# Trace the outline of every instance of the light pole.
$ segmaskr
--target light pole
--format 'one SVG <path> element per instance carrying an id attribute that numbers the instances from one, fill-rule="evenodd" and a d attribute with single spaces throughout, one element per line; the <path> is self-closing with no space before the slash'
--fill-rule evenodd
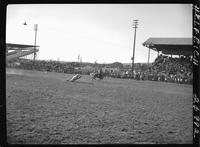
<path id="1" fill-rule="evenodd" d="M 79 63 L 80 56 L 79 54 L 78 57 L 78 61 Z"/>
<path id="2" fill-rule="evenodd" d="M 134 61 L 135 51 L 136 37 L 136 29 L 138 25 L 138 20 L 133 20 L 133 28 L 135 28 L 134 39 L 133 51 L 133 55 L 131 59 L 132 59 L 132 71 L 131 69 L 132 73 L 132 77 L 133 76 L 134 66 Z"/>
<path id="3" fill-rule="evenodd" d="M 35 64 L 36 52 L 36 44 L 37 34 L 38 28 L 38 24 L 34 24 L 35 37 L 34 44 L 34 62 Z M 26 26 L 27 25 L 26 21 L 22 24 Z"/>
<path id="4" fill-rule="evenodd" d="M 38 24 L 34 24 L 35 37 L 34 46 L 34 63 L 35 65 L 36 52 L 36 44 L 37 34 L 38 28 Z"/>

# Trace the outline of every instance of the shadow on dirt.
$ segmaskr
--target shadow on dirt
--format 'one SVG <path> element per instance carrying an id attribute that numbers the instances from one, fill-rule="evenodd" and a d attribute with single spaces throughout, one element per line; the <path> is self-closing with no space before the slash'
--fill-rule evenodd
<path id="1" fill-rule="evenodd" d="M 65 81 L 67 82 L 74 83 L 87 84 L 93 85 L 95 83 L 89 82 L 77 81 L 73 82 L 69 81 Z"/>

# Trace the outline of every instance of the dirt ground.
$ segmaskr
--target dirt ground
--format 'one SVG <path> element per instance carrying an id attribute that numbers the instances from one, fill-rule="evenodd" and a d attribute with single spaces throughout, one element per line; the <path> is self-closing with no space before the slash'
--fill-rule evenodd
<path id="1" fill-rule="evenodd" d="M 192 142 L 192 85 L 189 85 L 148 81 L 139 81 L 128 79 L 122 79 L 106 78 L 103 80 L 92 80 L 89 76 L 85 75 L 75 83 L 64 81 L 68 78 L 74 76 L 69 74 L 44 72 L 12 69 L 6 69 L 6 86 L 7 142 L 13 144 L 102 144 L 115 144 L 117 143 L 124 144 L 191 144 Z"/>

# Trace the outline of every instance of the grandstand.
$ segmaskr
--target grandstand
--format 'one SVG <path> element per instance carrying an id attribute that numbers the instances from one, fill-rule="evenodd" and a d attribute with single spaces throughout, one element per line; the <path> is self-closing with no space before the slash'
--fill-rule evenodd
<path id="1" fill-rule="evenodd" d="M 148 69 L 146 72 L 149 76 L 148 77 L 149 80 L 161 79 L 161 74 L 163 77 L 163 81 L 166 81 L 182 83 L 192 83 L 193 78 L 191 56 L 192 58 L 192 38 L 150 38 L 143 43 L 144 46 L 149 48 L 148 63 L 149 65 L 150 51 L 151 49 L 158 52 L 158 56 Z M 174 58 L 171 57 L 174 55 L 178 55 L 178 57 Z"/>
<path id="2" fill-rule="evenodd" d="M 17 44 L 7 43 L 6 46 L 6 62 L 9 63 L 15 62 L 17 60 L 22 57 L 26 57 L 25 56 L 33 54 L 39 51 L 39 46 L 27 45 L 21 44 Z"/>
<path id="3" fill-rule="evenodd" d="M 158 52 L 159 55 L 160 51 L 162 54 L 169 55 L 177 55 L 192 56 L 192 38 L 148 38 L 143 44 L 144 46 L 149 48 L 149 52 L 151 49 Z"/>

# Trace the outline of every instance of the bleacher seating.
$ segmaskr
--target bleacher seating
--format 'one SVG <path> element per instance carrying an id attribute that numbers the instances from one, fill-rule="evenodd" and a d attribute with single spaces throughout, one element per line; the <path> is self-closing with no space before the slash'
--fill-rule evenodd
<path id="1" fill-rule="evenodd" d="M 5 55 L 8 56 L 18 53 L 17 52 L 19 51 L 11 51 L 13 52 L 9 52 Z"/>
<path id="2" fill-rule="evenodd" d="M 184 83 L 188 83 L 192 84 L 193 77 L 192 76 L 192 63 L 190 58 L 188 57 L 174 58 L 160 55 L 160 56 L 157 57 L 152 65 L 148 71 L 151 78 L 149 79 L 154 80 L 159 80 L 169 82 Z"/>
<path id="3" fill-rule="evenodd" d="M 17 51 L 17 53 L 13 54 L 7 56 L 7 61 L 9 62 L 13 60 L 15 60 L 21 57 L 34 53 L 35 51 L 38 52 L 38 49 L 34 50 L 36 49 L 31 49 L 27 51 Z"/>

